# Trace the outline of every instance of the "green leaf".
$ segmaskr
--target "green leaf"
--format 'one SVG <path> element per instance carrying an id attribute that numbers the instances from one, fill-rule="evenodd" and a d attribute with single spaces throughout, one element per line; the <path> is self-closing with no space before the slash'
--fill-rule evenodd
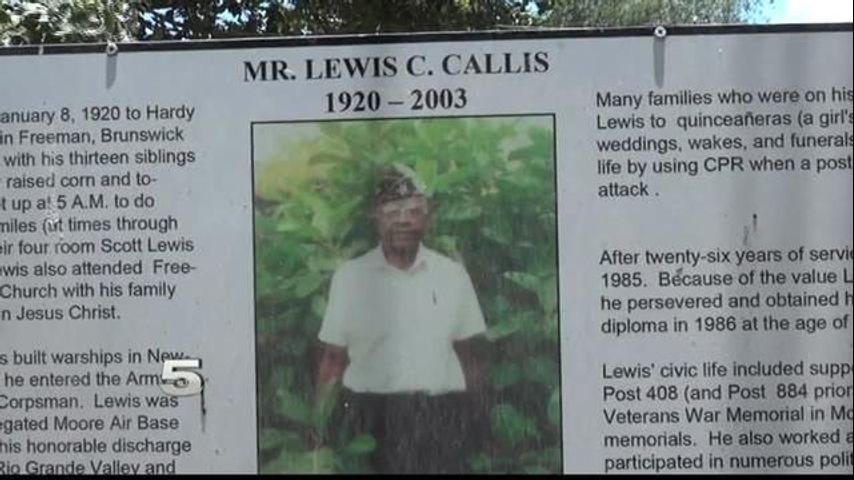
<path id="1" fill-rule="evenodd" d="M 558 296 L 557 291 L 556 275 L 549 275 L 538 282 L 536 291 L 542 307 L 545 312 L 557 311 Z"/>
<path id="2" fill-rule="evenodd" d="M 471 175 L 470 170 L 463 168 L 456 168 L 437 176 L 434 183 L 434 192 L 438 194 L 444 194 L 464 183 Z"/>
<path id="3" fill-rule="evenodd" d="M 318 318 L 322 318 L 324 317 L 327 305 L 327 301 L 325 297 L 321 295 L 315 295 L 312 299 L 312 313 Z"/>
<path id="4" fill-rule="evenodd" d="M 295 281 L 294 295 L 300 299 L 305 298 L 314 293 L 323 283 L 325 279 L 325 276 L 316 272 L 310 272 L 298 277 Z"/>
<path id="5" fill-rule="evenodd" d="M 437 162 L 431 158 L 422 158 L 417 161 L 414 169 L 419 178 L 423 181 L 428 192 L 432 192 L 436 180 L 437 170 Z"/>
<path id="6" fill-rule="evenodd" d="M 279 429 L 269 428 L 262 428 L 259 433 L 259 450 L 266 451 L 285 448 L 289 449 L 298 448 L 302 445 L 301 437 L 296 432 Z"/>
<path id="7" fill-rule="evenodd" d="M 433 241 L 434 247 L 438 250 L 446 254 L 452 256 L 458 253 L 457 243 L 457 239 L 455 237 L 443 235 L 443 236 L 436 237 Z"/>
<path id="8" fill-rule="evenodd" d="M 497 341 L 513 334 L 520 330 L 521 325 L 511 322 L 503 322 L 488 329 L 484 336 L 488 341 L 493 342 Z"/>
<path id="9" fill-rule="evenodd" d="M 345 157 L 338 155 L 326 152 L 316 154 L 310 157 L 308 163 L 312 165 L 325 164 L 337 164 L 347 160 Z"/>
<path id="10" fill-rule="evenodd" d="M 538 438 L 540 435 L 535 422 L 521 413 L 513 406 L 509 404 L 500 404 L 492 409 L 492 426 L 493 432 L 496 436 L 500 440 L 511 445 L 517 445 L 530 440 Z"/>
<path id="11" fill-rule="evenodd" d="M 331 205 L 332 211 L 332 217 L 335 222 L 344 225 L 354 220 L 359 209 L 362 206 L 364 199 L 357 197 L 352 198 L 352 199 Z M 347 227 L 341 230 L 348 230 Z"/>
<path id="12" fill-rule="evenodd" d="M 337 122 L 321 122 L 318 124 L 321 132 L 327 136 L 336 137 L 340 136 L 342 132 L 342 124 Z"/>
<path id="13" fill-rule="evenodd" d="M 541 465 L 529 465 L 522 468 L 522 473 L 528 475 L 543 475 L 547 474 L 552 473 L 548 468 Z"/>
<path id="14" fill-rule="evenodd" d="M 536 293 L 540 285 L 540 280 L 534 275 L 522 272 L 509 272 L 505 272 L 503 276 L 518 286 L 529 291 Z"/>
<path id="15" fill-rule="evenodd" d="M 308 404 L 305 400 L 294 394 L 287 391 L 277 392 L 277 406 L 276 413 L 292 421 L 308 426 L 312 426 L 314 413 L 312 406 Z"/>
<path id="16" fill-rule="evenodd" d="M 502 363 L 493 368 L 490 373 L 490 377 L 492 384 L 497 390 L 501 390 L 517 384 L 522 377 L 522 371 L 518 364 L 514 363 Z"/>
<path id="17" fill-rule="evenodd" d="M 299 336 L 290 336 L 292 337 L 285 338 L 281 346 L 281 350 L 285 353 L 293 357 L 299 358 L 303 357 L 308 349 L 308 341 L 306 338 Z"/>
<path id="18" fill-rule="evenodd" d="M 513 241 L 502 221 L 502 224 L 495 224 L 488 226 L 481 227 L 481 234 L 485 237 L 501 245 L 508 245 Z"/>
<path id="19" fill-rule="evenodd" d="M 289 473 L 293 474 L 300 473 L 308 474 L 310 473 L 317 474 L 334 473 L 335 459 L 334 452 L 329 448 L 324 447 L 317 450 L 305 452 L 294 452 L 285 450 L 274 460 L 264 465 L 262 469 L 263 473 Z"/>
<path id="20" fill-rule="evenodd" d="M 304 224 L 294 219 L 286 219 L 277 223 L 275 229 L 276 232 L 283 233 L 297 232 L 303 230 Z"/>
<path id="21" fill-rule="evenodd" d="M 307 260 L 307 265 L 310 270 L 317 272 L 325 272 L 332 273 L 339 265 L 341 263 L 338 258 L 327 255 L 318 254 L 311 257 Z"/>
<path id="22" fill-rule="evenodd" d="M 474 473 L 484 473 L 495 472 L 493 461 L 493 457 L 486 454 L 480 453 L 471 458 L 468 463 L 470 467 Z"/>
<path id="23" fill-rule="evenodd" d="M 524 363 L 524 370 L 526 380 L 531 382 L 538 383 L 550 388 L 558 384 L 559 380 L 559 366 L 556 358 L 552 358 L 540 355 L 527 358 Z"/>
<path id="24" fill-rule="evenodd" d="M 324 207 L 316 209 L 312 218 L 312 226 L 320 233 L 323 238 L 330 238 L 336 225 L 332 217 L 332 212 L 324 206 Z"/>
<path id="25" fill-rule="evenodd" d="M 330 386 L 328 391 L 320 399 L 315 405 L 313 413 L 312 421 L 315 431 L 329 433 L 327 429 L 328 424 L 332 417 L 337 405 L 340 391 L 340 385 L 336 384 Z"/>
<path id="26" fill-rule="evenodd" d="M 560 448 L 544 448 L 546 449 L 533 450 L 522 453 L 519 457 L 519 462 L 526 466 L 526 468 L 538 469 L 543 473 L 559 473 L 562 460 L 562 452 Z"/>
<path id="27" fill-rule="evenodd" d="M 482 209 L 476 205 L 457 204 L 450 207 L 440 213 L 442 220 L 453 221 L 457 221 L 470 220 L 479 217 L 482 213 Z"/>
<path id="28" fill-rule="evenodd" d="M 377 448 L 377 443 L 373 436 L 366 434 L 362 434 L 355 437 L 344 449 L 347 454 L 354 455 L 364 455 L 372 452 Z"/>

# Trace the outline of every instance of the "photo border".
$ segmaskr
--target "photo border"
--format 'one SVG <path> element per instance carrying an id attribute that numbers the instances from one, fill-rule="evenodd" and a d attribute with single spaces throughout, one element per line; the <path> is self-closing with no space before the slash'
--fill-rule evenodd
<path id="1" fill-rule="evenodd" d="M 250 143 L 252 239 L 252 258 L 253 280 L 252 290 L 254 339 L 253 346 L 255 385 L 256 473 L 260 473 L 260 423 L 261 415 L 259 405 L 261 387 L 258 376 L 259 361 L 258 350 L 257 269 L 256 184 L 255 125 L 274 125 L 307 124 L 382 121 L 407 120 L 493 118 L 543 117 L 551 119 L 551 129 L 553 156 L 553 185 L 555 213 L 554 217 L 555 247 L 555 282 L 557 306 L 558 386 L 560 393 L 559 409 L 560 451 L 560 471 L 555 474 L 565 474 L 564 409 L 562 326 L 560 275 L 559 202 L 558 167 L 557 112 L 529 112 L 527 113 L 508 113 L 461 115 L 409 116 L 397 117 L 337 118 L 280 120 L 250 121 Z"/>

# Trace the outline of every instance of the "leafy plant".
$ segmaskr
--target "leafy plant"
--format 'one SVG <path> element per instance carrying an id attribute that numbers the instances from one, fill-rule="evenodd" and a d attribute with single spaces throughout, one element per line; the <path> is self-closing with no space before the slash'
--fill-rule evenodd
<path id="1" fill-rule="evenodd" d="M 514 118 L 458 118 L 317 123 L 314 131 L 278 148 L 259 164 L 256 182 L 256 280 L 260 398 L 260 463 L 264 472 L 367 472 L 366 460 L 376 446 L 375 439 L 340 430 L 335 412 L 315 413 L 312 400 L 319 352 L 316 337 L 323 318 L 331 275 L 341 263 L 372 248 L 377 242 L 369 216 L 372 188 L 381 168 L 396 161 L 414 168 L 431 190 L 436 222 L 425 243 L 464 264 L 473 281 L 488 324 L 484 353 L 491 371 L 484 396 L 483 429 L 488 438 L 469 462 L 473 472 L 558 472 L 560 468 L 560 405 L 553 133 L 548 117 Z M 273 137 L 292 130 L 289 124 L 262 133 Z"/>

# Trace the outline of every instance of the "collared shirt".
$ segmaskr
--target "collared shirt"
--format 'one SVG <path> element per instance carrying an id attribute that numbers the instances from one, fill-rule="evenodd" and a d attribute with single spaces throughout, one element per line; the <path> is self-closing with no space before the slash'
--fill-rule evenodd
<path id="1" fill-rule="evenodd" d="M 469 275 L 460 264 L 422 245 L 412 266 L 405 271 L 388 264 L 380 247 L 343 264 L 333 276 L 328 303 L 319 337 L 322 342 L 346 348 L 350 362 L 343 376 L 343 385 L 353 391 L 380 393 L 423 392 L 434 394 L 466 390 L 466 384 L 462 368 L 452 343 L 486 331 L 484 319 Z"/>

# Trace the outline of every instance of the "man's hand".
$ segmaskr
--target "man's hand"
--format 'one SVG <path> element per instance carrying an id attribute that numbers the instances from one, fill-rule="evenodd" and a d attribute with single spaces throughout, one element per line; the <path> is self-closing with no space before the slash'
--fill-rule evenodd
<path id="1" fill-rule="evenodd" d="M 348 363 L 348 356 L 346 347 L 342 347 L 328 344 L 323 344 L 323 353 L 319 364 L 317 386 L 319 391 L 326 385 L 335 383 L 341 380 Z"/>
<path id="2" fill-rule="evenodd" d="M 312 448 L 316 449 L 322 447 L 325 443 L 326 420 L 334 408 L 333 402 L 335 402 L 337 386 L 341 379 L 348 363 L 348 357 L 346 348 L 328 344 L 323 344 L 323 349 L 318 370 L 318 377 L 315 390 L 314 406 L 315 424 L 310 433 L 309 441 Z"/>

